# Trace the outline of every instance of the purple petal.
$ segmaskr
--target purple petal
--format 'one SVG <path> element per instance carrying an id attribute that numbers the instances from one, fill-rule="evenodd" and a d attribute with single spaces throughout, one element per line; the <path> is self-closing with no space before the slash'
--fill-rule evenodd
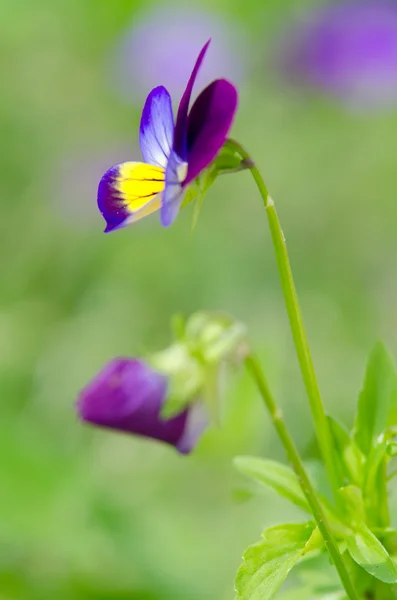
<path id="1" fill-rule="evenodd" d="M 224 144 L 233 121 L 237 107 L 238 97 L 236 88 L 228 80 L 220 79 L 211 83 L 197 98 L 190 112 L 188 120 L 188 133 L 187 137 L 188 147 L 188 173 L 183 185 L 185 186 L 199 175 L 214 159 Z"/>
<path id="2" fill-rule="evenodd" d="M 170 226 L 174 221 L 178 213 L 182 203 L 184 192 L 182 185 L 182 181 L 186 178 L 187 164 L 179 158 L 176 152 L 172 151 L 169 160 L 166 171 L 166 184 L 165 189 L 162 195 L 161 212 L 161 222 L 164 227 Z"/>
<path id="3" fill-rule="evenodd" d="M 187 155 L 187 142 L 186 138 L 187 136 L 188 114 L 190 100 L 193 88 L 198 72 L 211 40 L 208 40 L 200 52 L 195 64 L 187 85 L 179 105 L 174 135 L 174 141 L 173 148 L 182 159 L 186 161 Z"/>
<path id="4" fill-rule="evenodd" d="M 118 164 L 107 171 L 100 181 L 98 189 L 98 207 L 107 224 L 105 231 L 107 233 L 126 226 L 133 223 L 159 209 L 161 201 L 161 194 L 165 185 L 165 176 L 163 167 L 130 161 Z"/>
<path id="5" fill-rule="evenodd" d="M 128 220 L 131 214 L 126 204 L 120 196 L 115 187 L 118 177 L 119 165 L 116 165 L 108 170 L 101 179 L 98 188 L 98 207 L 106 222 L 106 233 L 123 227 L 128 224 Z"/>
<path id="6" fill-rule="evenodd" d="M 144 162 L 165 168 L 166 166 L 173 142 L 174 130 L 174 123 L 171 99 L 169 93 L 162 85 L 153 89 L 147 97 L 142 114 L 140 125 L 140 144 Z"/>
<path id="7" fill-rule="evenodd" d="M 164 420 L 160 416 L 161 410 L 166 397 L 168 382 L 165 376 L 155 371 L 151 367 L 141 360 L 126 358 L 117 358 L 108 363 L 102 370 L 81 393 L 77 405 L 77 410 L 81 419 L 85 422 L 98 426 L 151 438 L 173 445 L 182 453 L 187 453 L 192 449 L 197 440 L 198 435 L 192 435 L 192 425 L 188 427 L 190 419 L 190 409 L 186 409 L 180 414 L 168 420 Z M 198 432 L 199 428 L 195 427 L 193 431 Z"/>

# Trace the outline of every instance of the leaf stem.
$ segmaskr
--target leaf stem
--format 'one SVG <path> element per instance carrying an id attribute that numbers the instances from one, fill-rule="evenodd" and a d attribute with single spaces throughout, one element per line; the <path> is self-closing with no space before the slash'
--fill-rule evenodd
<path id="1" fill-rule="evenodd" d="M 334 539 L 326 517 L 308 476 L 299 453 L 285 423 L 282 412 L 276 403 L 268 385 L 258 359 L 251 354 L 246 357 L 245 362 L 247 370 L 254 380 L 271 417 L 272 421 L 287 455 L 287 457 L 297 477 L 302 490 L 310 507 L 319 530 L 324 540 L 325 545 L 332 559 L 337 570 L 343 586 L 350 600 L 359 600 L 359 596 L 355 590 L 351 580 L 342 556 Z"/>
<path id="2" fill-rule="evenodd" d="M 343 484 L 339 480 L 330 429 L 321 396 L 313 364 L 294 282 L 285 239 L 273 201 L 269 194 L 263 179 L 258 169 L 245 149 L 237 141 L 229 139 L 227 145 L 239 154 L 244 161 L 250 165 L 250 169 L 264 203 L 266 210 L 285 303 L 300 368 L 309 401 L 317 438 L 336 503 L 338 501 L 337 489 Z"/>

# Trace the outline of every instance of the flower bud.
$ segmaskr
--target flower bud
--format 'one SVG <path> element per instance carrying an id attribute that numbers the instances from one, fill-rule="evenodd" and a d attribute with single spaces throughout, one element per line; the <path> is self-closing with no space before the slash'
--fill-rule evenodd
<path id="1" fill-rule="evenodd" d="M 140 436 L 152 438 L 174 446 L 181 453 L 189 453 L 196 444 L 207 423 L 198 406 L 186 406 L 171 418 L 165 419 L 161 412 L 166 401 L 170 384 L 168 377 L 156 371 L 143 360 L 131 358 L 116 358 L 108 363 L 81 392 L 77 404 L 77 411 L 82 421 L 93 425 Z"/>

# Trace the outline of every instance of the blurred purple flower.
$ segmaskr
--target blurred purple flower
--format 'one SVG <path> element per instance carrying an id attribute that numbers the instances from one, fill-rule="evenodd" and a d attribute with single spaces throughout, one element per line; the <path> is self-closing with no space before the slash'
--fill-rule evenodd
<path id="1" fill-rule="evenodd" d="M 322 7 L 304 16 L 304 22 L 295 26 L 289 34 L 281 52 L 281 66 L 283 74 L 296 83 L 305 83 L 335 96 L 353 109 L 368 110 L 386 108 L 397 104 L 397 2 L 390 0 L 354 0 Z"/>
<path id="2" fill-rule="evenodd" d="M 176 416 L 167 420 L 161 417 L 161 411 L 167 396 L 168 380 L 166 376 L 154 370 L 147 364 L 141 360 L 129 358 L 117 358 L 109 362 L 81 392 L 77 404 L 77 410 L 81 419 L 87 423 L 127 433 L 155 439 L 173 445 L 180 453 L 187 454 L 194 448 L 207 423 L 199 409 L 200 405 L 189 406 Z"/>
<path id="3" fill-rule="evenodd" d="M 205 66 L 198 78 L 198 85 L 203 86 L 219 76 L 241 83 L 245 69 L 245 50 L 247 46 L 242 31 L 235 25 L 207 10 L 177 5 L 164 7 L 157 7 L 147 10 L 135 18 L 131 26 L 118 42 L 111 55 L 110 70 L 115 87 L 128 102 L 135 101 L 140 102 L 143 95 L 160 83 L 166 87 L 172 95 L 181 95 L 186 85 L 186 79 L 196 58 L 197 50 L 205 39 L 212 38 L 211 59 Z"/>

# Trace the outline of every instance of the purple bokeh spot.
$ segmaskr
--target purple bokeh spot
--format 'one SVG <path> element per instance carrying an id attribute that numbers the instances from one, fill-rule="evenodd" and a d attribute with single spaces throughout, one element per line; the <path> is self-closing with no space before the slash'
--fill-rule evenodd
<path id="1" fill-rule="evenodd" d="M 248 44 L 243 32 L 237 23 L 231 22 L 223 16 L 219 17 L 209 9 L 170 4 L 166 7 L 158 7 L 147 9 L 134 18 L 133 22 L 117 43 L 110 57 L 111 76 L 116 90 L 122 95 L 125 100 L 139 104 L 151 88 L 162 84 L 170 91 L 172 98 L 180 98 L 197 57 L 197 50 L 202 47 L 207 39 L 212 38 L 211 49 L 211 60 L 206 62 L 201 70 L 196 83 L 196 89 L 200 89 L 217 77 L 225 77 L 239 84 L 244 80 L 247 69 L 246 51 Z"/>
<path id="2" fill-rule="evenodd" d="M 301 24 L 296 24 L 285 38 L 288 40 L 281 49 L 281 68 L 283 73 L 290 82 L 307 84 L 335 96 L 351 107 L 360 110 L 368 110 L 389 107 L 397 104 L 397 2 L 382 0 L 374 1 L 366 0 L 341 3 L 322 7 L 303 16 Z"/>

